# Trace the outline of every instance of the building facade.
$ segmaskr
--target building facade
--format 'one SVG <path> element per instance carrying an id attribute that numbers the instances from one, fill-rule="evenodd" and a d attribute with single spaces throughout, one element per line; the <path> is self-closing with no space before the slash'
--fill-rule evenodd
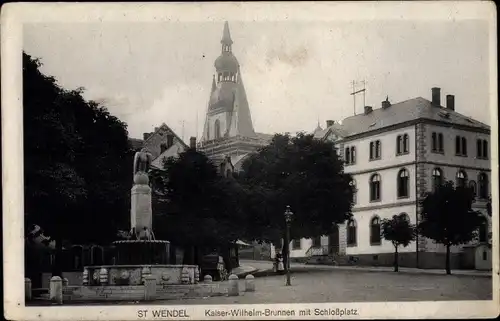
<path id="1" fill-rule="evenodd" d="M 455 111 L 454 96 L 446 95 L 446 106 L 442 106 L 440 88 L 432 88 L 431 101 L 420 97 L 392 105 L 387 98 L 377 110 L 367 106 L 362 114 L 349 117 L 340 124 L 329 121 L 325 130 L 318 128 L 315 132 L 316 138 L 336 140 L 338 151 L 345 161 L 345 171 L 353 176 L 352 184 L 356 187 L 352 220 L 340 225 L 333 230 L 331 235 L 291 242 L 291 257 L 306 259 L 319 254 L 330 254 L 336 262 L 365 265 L 392 265 L 394 248 L 391 243 L 380 236 L 380 222 L 398 214 L 405 214 L 412 224 L 418 224 L 421 210 L 419 203 L 435 185 L 448 180 L 474 187 L 476 191 L 474 209 L 483 212 L 484 222 L 479 231 L 479 238 L 467 245 L 453 247 L 451 260 L 452 268 L 473 268 L 471 261 L 465 254 L 471 252 L 469 248 L 481 248 L 483 261 L 489 261 L 491 266 L 491 252 L 486 245 L 491 228 L 491 218 L 486 212 L 487 199 L 490 195 L 491 170 L 490 151 L 490 127 Z M 445 260 L 445 247 L 420 236 L 407 247 L 399 249 L 401 266 L 428 268 L 443 268 Z"/>

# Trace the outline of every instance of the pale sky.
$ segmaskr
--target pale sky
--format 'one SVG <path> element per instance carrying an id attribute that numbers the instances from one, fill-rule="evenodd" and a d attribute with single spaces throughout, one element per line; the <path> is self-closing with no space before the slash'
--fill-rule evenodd
<path id="1" fill-rule="evenodd" d="M 248 98 L 255 130 L 263 133 L 311 131 L 317 126 L 318 118 L 323 129 L 327 119 L 340 120 L 353 114 L 352 80 L 367 80 L 366 104 L 378 108 L 387 95 L 392 103 L 420 96 L 430 100 L 432 86 L 441 87 L 443 105 L 447 94 L 455 94 L 456 111 L 490 124 L 489 89 L 488 25 L 483 21 L 475 20 L 445 21 L 357 21 L 321 22 L 291 21 L 269 22 L 242 22 L 229 20 L 234 53 L 239 61 Z M 24 28 L 24 50 L 31 55 L 42 59 L 44 73 L 54 76 L 67 89 L 85 87 L 85 98 L 106 102 L 109 111 L 127 123 L 130 136 L 138 138 L 164 122 L 188 142 L 190 136 L 201 136 L 214 69 L 213 65 L 221 50 L 222 22 L 131 22 L 26 24 Z M 356 103 L 358 113 L 363 110 L 363 99 L 360 95 Z"/>

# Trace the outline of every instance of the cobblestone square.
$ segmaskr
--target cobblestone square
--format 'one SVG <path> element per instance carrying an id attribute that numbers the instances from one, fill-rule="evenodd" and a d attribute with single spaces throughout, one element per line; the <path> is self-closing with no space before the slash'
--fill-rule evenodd
<path id="1" fill-rule="evenodd" d="M 235 304 L 301 303 L 344 302 L 380 302 L 403 301 L 475 300 L 492 300 L 492 287 L 491 278 L 483 277 L 447 275 L 411 274 L 384 272 L 373 272 L 337 270 L 333 271 L 315 271 L 292 274 L 291 286 L 285 286 L 285 276 L 274 276 L 255 278 L 256 293 L 244 293 L 244 281 L 240 280 L 240 297 L 215 297 L 203 299 L 163 301 L 158 301 L 154 304 Z"/>

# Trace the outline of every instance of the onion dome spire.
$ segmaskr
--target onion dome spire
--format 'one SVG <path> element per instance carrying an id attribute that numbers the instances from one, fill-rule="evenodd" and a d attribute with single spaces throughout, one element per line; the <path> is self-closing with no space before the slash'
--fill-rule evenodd
<path id="1" fill-rule="evenodd" d="M 227 20 L 224 25 L 223 34 L 221 41 L 221 44 L 231 46 L 233 43 L 232 39 L 231 39 L 229 27 Z"/>

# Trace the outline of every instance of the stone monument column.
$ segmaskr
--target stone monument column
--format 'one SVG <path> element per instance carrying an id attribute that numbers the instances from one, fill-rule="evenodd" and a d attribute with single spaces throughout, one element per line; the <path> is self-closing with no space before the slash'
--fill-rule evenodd
<path id="1" fill-rule="evenodd" d="M 154 238 L 152 232 L 152 215 L 151 190 L 149 183 L 148 171 L 150 167 L 153 156 L 144 149 L 135 154 L 134 163 L 134 184 L 131 190 L 131 225 L 132 231 L 135 231 L 137 238 L 150 240 Z"/>

